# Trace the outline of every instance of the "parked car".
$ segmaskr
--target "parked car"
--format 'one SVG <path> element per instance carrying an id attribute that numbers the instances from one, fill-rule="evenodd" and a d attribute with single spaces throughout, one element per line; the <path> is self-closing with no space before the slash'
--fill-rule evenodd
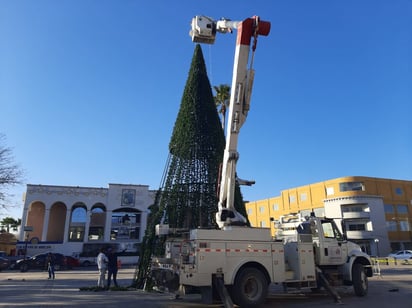
<path id="1" fill-rule="evenodd" d="M 81 257 L 80 256 L 79 261 L 81 265 L 82 266 L 86 267 L 90 266 L 97 265 L 96 261 L 96 257 Z"/>
<path id="2" fill-rule="evenodd" d="M 406 264 L 412 263 L 412 250 L 399 250 L 401 251 L 397 251 L 388 255 L 388 258 L 393 258 L 396 260 L 404 261 Z"/>
<path id="3" fill-rule="evenodd" d="M 80 265 L 80 260 L 74 257 L 70 256 L 66 256 L 66 260 L 67 268 L 71 269 L 71 268 L 75 267 L 79 267 Z"/>
<path id="4" fill-rule="evenodd" d="M 18 269 L 22 272 L 26 272 L 30 269 L 47 269 L 47 265 L 46 262 L 48 253 L 41 253 L 43 254 L 38 254 L 32 257 L 27 259 L 23 259 L 16 261 L 16 263 L 14 267 L 14 269 Z M 54 255 L 55 259 L 55 270 L 59 270 L 67 268 L 67 264 L 66 257 L 63 255 L 59 253 L 51 253 Z"/>
<path id="5" fill-rule="evenodd" d="M 1 257 L 0 258 L 0 271 L 4 270 L 9 268 L 10 264 L 9 260 L 7 258 Z"/>
<path id="6" fill-rule="evenodd" d="M 9 255 L 4 251 L 0 251 L 0 257 L 1 257 L 8 260 L 10 268 L 14 266 L 15 262 L 20 259 L 24 257 L 20 255 L 20 256 Z"/>

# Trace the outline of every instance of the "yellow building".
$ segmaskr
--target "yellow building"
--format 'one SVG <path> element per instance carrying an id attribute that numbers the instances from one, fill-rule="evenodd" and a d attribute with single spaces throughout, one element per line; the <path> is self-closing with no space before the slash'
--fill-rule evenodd
<path id="1" fill-rule="evenodd" d="M 246 209 L 252 226 L 259 227 L 270 227 L 273 235 L 275 234 L 273 220 L 277 220 L 280 216 L 299 212 L 307 216 L 312 210 L 319 216 L 324 216 L 336 219 L 341 231 L 346 234 L 349 240 L 356 242 L 367 252 L 372 255 L 385 256 L 394 250 L 407 249 L 412 249 L 412 181 L 356 176 L 349 176 L 306 185 L 281 191 L 281 195 L 276 197 L 246 203 Z"/>

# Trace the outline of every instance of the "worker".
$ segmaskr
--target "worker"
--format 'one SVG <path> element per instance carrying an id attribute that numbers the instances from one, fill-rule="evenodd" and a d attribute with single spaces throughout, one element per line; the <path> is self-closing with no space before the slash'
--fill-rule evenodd
<path id="1" fill-rule="evenodd" d="M 50 252 L 47 254 L 46 263 L 48 274 L 48 279 L 55 279 L 55 256 Z"/>
<path id="2" fill-rule="evenodd" d="M 97 263 L 99 274 L 98 283 L 97 281 L 98 288 L 105 288 L 105 274 L 107 269 L 108 259 L 105 253 L 105 249 L 103 248 L 101 248 L 100 252 L 97 257 Z"/>
<path id="3" fill-rule="evenodd" d="M 117 254 L 114 252 L 113 252 L 112 248 L 109 248 L 108 251 L 108 270 L 107 287 L 109 290 L 111 283 L 111 279 L 113 276 L 113 282 L 116 288 L 117 286 L 118 288 L 117 279 L 118 265 L 118 261 Z"/>

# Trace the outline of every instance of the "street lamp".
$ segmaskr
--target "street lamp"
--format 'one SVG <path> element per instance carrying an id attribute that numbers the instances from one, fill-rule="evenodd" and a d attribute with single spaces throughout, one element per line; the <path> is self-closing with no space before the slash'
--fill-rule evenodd
<path id="1" fill-rule="evenodd" d="M 26 231 L 25 238 L 25 244 L 24 259 L 26 259 L 27 254 L 27 250 L 28 242 L 30 234 L 29 232 L 31 232 L 35 229 L 31 226 L 25 226 L 23 230 L 25 233 Z"/>
<path id="2" fill-rule="evenodd" d="M 27 251 L 29 236 L 29 232 L 26 233 L 25 242 L 25 246 L 24 255 L 24 259 L 26 259 L 27 255 Z"/>
<path id="3" fill-rule="evenodd" d="M 379 257 L 379 239 L 375 238 L 377 239 L 374 239 L 374 241 L 376 245 L 377 253 L 377 257 Z"/>

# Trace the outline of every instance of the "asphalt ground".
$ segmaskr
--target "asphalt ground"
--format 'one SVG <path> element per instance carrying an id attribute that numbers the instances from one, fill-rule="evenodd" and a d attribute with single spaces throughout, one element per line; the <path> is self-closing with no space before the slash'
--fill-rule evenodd
<path id="1" fill-rule="evenodd" d="M 31 271 L 23 273 L 11 270 L 0 272 L 0 307 L 77 307 L 81 306 L 90 307 L 119 307 L 123 308 L 134 307 L 168 307 L 172 308 L 183 307 L 222 307 L 222 304 L 216 303 L 209 305 L 202 303 L 200 296 L 196 294 L 187 295 L 181 299 L 177 299 L 171 294 L 165 293 L 145 292 L 140 290 L 118 291 L 80 291 L 80 287 L 93 287 L 97 285 L 98 272 L 96 268 L 80 268 L 66 271 L 56 271 L 56 280 L 48 280 L 48 274 L 44 271 Z M 352 287 L 341 287 L 337 289 L 342 301 L 337 304 L 325 291 L 318 294 L 307 292 L 295 292 L 291 294 L 284 294 L 279 286 L 271 286 L 269 295 L 263 307 L 335 307 L 340 304 L 349 307 L 360 307 L 364 306 L 380 308 L 392 307 L 412 307 L 412 265 L 380 265 L 380 275 L 376 275 L 369 280 L 369 294 L 365 297 L 357 297 L 353 294 Z M 118 275 L 118 282 L 120 286 L 127 287 L 131 285 L 135 267 L 120 268 Z"/>

